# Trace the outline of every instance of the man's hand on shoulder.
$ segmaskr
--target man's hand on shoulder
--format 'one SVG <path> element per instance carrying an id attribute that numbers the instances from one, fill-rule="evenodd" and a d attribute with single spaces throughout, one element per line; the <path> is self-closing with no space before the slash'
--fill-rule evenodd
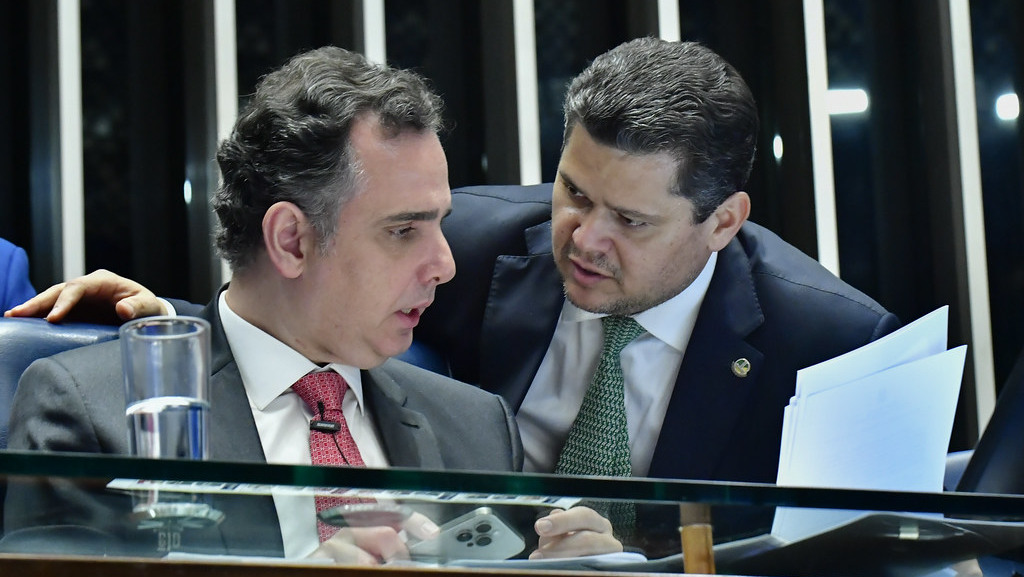
<path id="1" fill-rule="evenodd" d="M 52 286 L 24 303 L 4 313 L 5 317 L 42 317 L 50 322 L 73 321 L 116 324 L 137 318 L 166 314 L 163 302 L 141 284 L 106 270 L 101 269 L 84 276 Z"/>

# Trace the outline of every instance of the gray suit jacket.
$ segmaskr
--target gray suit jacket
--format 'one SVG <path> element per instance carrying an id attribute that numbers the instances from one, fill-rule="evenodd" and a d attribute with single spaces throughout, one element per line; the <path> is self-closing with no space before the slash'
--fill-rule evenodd
<path id="1" fill-rule="evenodd" d="M 517 429 L 508 406 L 500 397 L 396 360 L 391 360 L 362 374 L 367 407 L 375 419 L 388 461 L 396 467 L 501 471 L 516 471 L 522 467 L 522 453 Z M 24 373 L 13 405 L 9 449 L 30 450 L 128 454 L 120 344 L 114 341 L 76 349 L 33 363 Z M 11 483 L 4 511 L 9 540 L 20 534 L 37 535 L 39 527 L 72 526 L 77 536 L 96 528 L 114 537 L 98 541 L 115 552 L 154 553 L 155 536 L 141 534 L 123 522 L 123 514 L 131 509 L 127 498 L 98 489 L 90 491 L 68 481 L 58 479 L 51 483 Z M 210 395 L 210 460 L 262 462 L 266 461 L 241 379 L 220 322 L 215 300 L 201 313 L 212 325 Z M 281 553 L 282 545 L 273 502 L 267 497 L 223 499 L 217 506 L 225 512 L 225 521 L 214 531 L 185 531 L 186 548 L 217 553 L 250 554 Z M 64 542 L 59 549 L 76 546 Z"/>

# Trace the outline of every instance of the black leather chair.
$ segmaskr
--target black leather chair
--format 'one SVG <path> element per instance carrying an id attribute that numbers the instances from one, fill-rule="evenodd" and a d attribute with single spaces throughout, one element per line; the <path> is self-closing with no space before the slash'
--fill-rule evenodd
<path id="1" fill-rule="evenodd" d="M 112 326 L 78 323 L 52 324 L 42 319 L 28 318 L 0 318 L 0 449 L 6 448 L 7 444 L 11 403 L 21 374 L 34 360 L 56 354 L 65 350 L 116 338 L 118 327 Z"/>

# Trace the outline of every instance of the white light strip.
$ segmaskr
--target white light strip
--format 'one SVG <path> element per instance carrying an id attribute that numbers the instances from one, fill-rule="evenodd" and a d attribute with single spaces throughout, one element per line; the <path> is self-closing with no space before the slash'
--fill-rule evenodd
<path id="1" fill-rule="evenodd" d="M 540 183 L 542 178 L 540 146 L 539 103 L 536 63 L 536 48 L 533 0 L 513 0 L 514 43 L 516 74 L 516 85 L 518 128 L 520 159 L 520 184 L 528 185 Z"/>
<path id="2" fill-rule="evenodd" d="M 387 62 L 386 41 L 385 6 L 384 0 L 363 0 L 363 10 L 364 54 L 370 61 L 383 64 Z"/>
<path id="3" fill-rule="evenodd" d="M 839 275 L 839 260 L 831 127 L 827 99 L 828 85 L 823 0 L 803 0 L 807 65 L 809 118 L 811 138 L 811 152 L 814 188 L 815 212 L 819 262 L 834 274 Z"/>
<path id="4" fill-rule="evenodd" d="M 237 44 L 236 37 L 235 0 L 214 0 L 214 50 L 215 66 L 214 81 L 217 137 L 218 143 L 229 136 L 233 127 L 238 111 Z M 221 284 L 231 279 L 231 271 L 226 261 L 221 259 L 220 265 L 221 277 L 218 282 L 214 278 L 214 284 Z M 213 194 L 212 190 L 207 194 Z"/>
<path id="5" fill-rule="evenodd" d="M 860 114 L 866 112 L 869 107 L 869 99 L 866 91 L 862 89 L 857 88 L 855 89 L 831 89 L 827 91 L 827 107 L 830 115 L 837 115 Z"/>
<path id="6" fill-rule="evenodd" d="M 79 0 L 59 0 L 57 5 L 58 101 L 59 113 L 61 234 L 62 241 L 62 273 L 66 279 L 85 275 L 84 194 L 81 64 L 80 9 Z"/>
<path id="7" fill-rule="evenodd" d="M 1000 95 L 996 100 L 995 105 L 995 112 L 998 119 L 1002 121 L 1010 121 L 1015 120 L 1019 117 L 1020 111 L 1020 105 L 1019 100 L 1016 94 L 1011 92 Z"/>
<path id="8" fill-rule="evenodd" d="M 959 145 L 968 293 L 971 325 L 971 336 L 979 437 L 987 424 L 994 408 L 996 397 L 989 297 L 986 247 L 976 106 L 970 12 L 967 0 L 949 0 L 955 102 Z"/>
<path id="9" fill-rule="evenodd" d="M 672 42 L 677 42 L 681 40 L 680 20 L 678 0 L 657 0 L 659 38 Z"/>

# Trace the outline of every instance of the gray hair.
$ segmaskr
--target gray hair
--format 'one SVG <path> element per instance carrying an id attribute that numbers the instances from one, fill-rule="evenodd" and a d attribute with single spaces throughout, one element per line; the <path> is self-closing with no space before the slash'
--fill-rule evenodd
<path id="1" fill-rule="evenodd" d="M 213 200 L 213 207 L 220 224 L 216 239 L 218 249 L 236 273 L 251 264 L 263 246 L 262 219 L 268 208 L 276 202 L 287 201 L 299 206 L 317 233 L 320 249 L 326 251 L 335 234 L 340 209 L 359 191 L 360 167 L 350 144 L 350 128 L 357 118 L 373 113 L 388 138 L 410 131 L 440 131 L 442 102 L 417 73 L 371 63 L 362 55 L 335 47 L 325 47 L 297 55 L 280 68 L 261 78 L 251 99 L 237 120 L 231 135 L 220 146 L 217 157 L 223 181 Z"/>

